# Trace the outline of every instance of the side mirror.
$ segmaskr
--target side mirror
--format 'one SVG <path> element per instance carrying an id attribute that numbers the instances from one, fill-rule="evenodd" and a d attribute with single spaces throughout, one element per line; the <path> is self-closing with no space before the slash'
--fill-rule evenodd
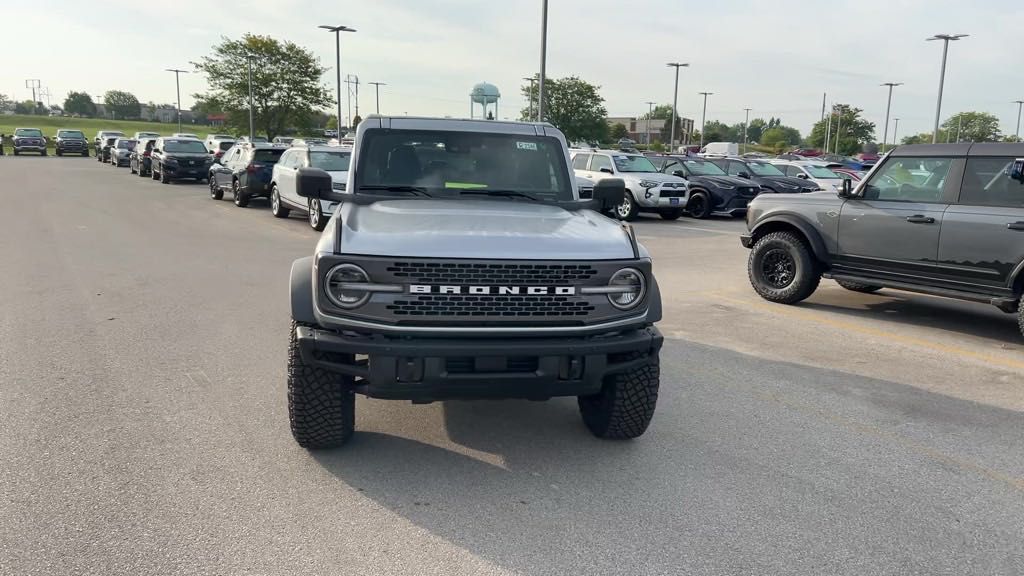
<path id="1" fill-rule="evenodd" d="M 745 179 L 751 179 L 751 177 L 749 173 L 745 171 L 740 171 L 737 175 L 737 177 Z"/>
<path id="2" fill-rule="evenodd" d="M 1018 158 L 1014 160 L 1009 169 L 1009 176 L 1010 178 L 1019 182 L 1024 183 L 1024 158 Z"/>
<path id="3" fill-rule="evenodd" d="M 599 169 L 599 172 L 610 174 L 614 173 L 612 169 L 608 167 L 603 167 Z"/>
<path id="4" fill-rule="evenodd" d="M 296 175 L 296 192 L 299 196 L 307 198 L 315 198 L 323 200 L 338 201 L 344 198 L 344 194 L 333 190 L 333 180 L 329 173 L 319 168 L 308 167 L 298 168 Z"/>
<path id="5" fill-rule="evenodd" d="M 674 176 L 682 178 L 686 178 L 685 172 L 682 170 L 676 170 L 671 174 Z"/>
<path id="6" fill-rule="evenodd" d="M 605 213 L 614 209 L 623 202 L 625 195 L 625 185 L 624 180 L 617 178 L 607 178 L 599 181 L 594 185 L 593 196 L 594 201 L 597 205 L 598 211 Z"/>
<path id="7" fill-rule="evenodd" d="M 844 199 L 848 199 L 853 197 L 852 190 L 852 180 L 848 179 L 843 179 L 841 185 L 838 195 L 839 197 Z"/>
<path id="8" fill-rule="evenodd" d="M 804 173 L 801 173 L 796 175 L 796 177 L 802 179 L 809 179 L 809 177 L 808 175 Z"/>

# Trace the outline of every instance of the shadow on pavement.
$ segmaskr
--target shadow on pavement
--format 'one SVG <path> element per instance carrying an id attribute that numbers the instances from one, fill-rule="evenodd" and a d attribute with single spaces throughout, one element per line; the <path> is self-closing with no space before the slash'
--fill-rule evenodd
<path id="1" fill-rule="evenodd" d="M 1024 554 L 1018 535 L 1024 528 L 1024 467 L 1018 446 L 1024 442 L 1024 415 L 939 395 L 915 388 L 823 369 L 767 361 L 726 350 L 677 340 L 666 344 L 659 410 L 647 435 L 635 441 L 611 442 L 592 438 L 581 423 L 573 399 L 546 402 L 447 402 L 442 406 L 449 447 L 380 433 L 360 432 L 341 450 L 312 454 L 325 469 L 372 500 L 440 538 L 505 569 L 524 574 L 601 574 L 762 573 L 851 574 L 881 573 L 899 564 L 923 573 L 965 569 L 1011 574 Z M 971 542 L 987 541 L 984 551 Z"/>
<path id="2" fill-rule="evenodd" d="M 1019 346 L 1023 342 L 1016 315 L 1002 312 L 992 306 L 984 304 L 965 302 L 921 295 L 910 295 L 890 290 L 883 290 L 873 294 L 855 294 L 843 290 L 841 293 L 819 291 L 812 299 L 798 305 L 803 309 L 830 312 L 860 318 L 891 323 L 908 324 L 996 340 L 1009 345 Z"/>

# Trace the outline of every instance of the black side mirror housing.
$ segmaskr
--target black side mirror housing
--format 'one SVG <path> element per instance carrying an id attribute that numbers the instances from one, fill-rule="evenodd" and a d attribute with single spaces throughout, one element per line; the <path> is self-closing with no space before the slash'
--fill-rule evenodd
<path id="1" fill-rule="evenodd" d="M 741 171 L 736 175 L 740 178 L 747 179 L 751 179 L 751 177 L 749 173 L 744 171 Z"/>
<path id="2" fill-rule="evenodd" d="M 1018 158 L 1014 160 L 1009 169 L 1009 177 L 1013 180 L 1024 183 L 1024 158 Z"/>
<path id="3" fill-rule="evenodd" d="M 843 179 L 840 190 L 838 194 L 840 198 L 848 199 L 853 197 L 852 188 L 852 179 Z"/>
<path id="4" fill-rule="evenodd" d="M 672 175 L 678 177 L 682 178 L 686 178 L 685 172 L 682 170 L 676 170 L 672 172 Z"/>
<path id="5" fill-rule="evenodd" d="M 606 178 L 599 181 L 594 185 L 593 196 L 593 201 L 597 206 L 597 210 L 603 213 L 613 210 L 623 202 L 625 195 L 625 185 L 624 180 L 617 178 Z"/>
<path id="6" fill-rule="evenodd" d="M 313 198 L 331 201 L 340 201 L 344 198 L 345 194 L 333 190 L 333 180 L 329 173 L 321 169 L 310 167 L 302 167 L 297 170 L 296 175 L 296 192 L 299 196 L 307 198 Z"/>
<path id="7" fill-rule="evenodd" d="M 613 172 L 611 168 L 605 167 L 603 167 L 599 169 L 599 172 L 610 174 L 613 174 Z"/>
<path id="8" fill-rule="evenodd" d="M 796 176 L 798 178 L 805 179 L 805 180 L 809 179 L 808 175 L 803 173 L 801 173 Z"/>

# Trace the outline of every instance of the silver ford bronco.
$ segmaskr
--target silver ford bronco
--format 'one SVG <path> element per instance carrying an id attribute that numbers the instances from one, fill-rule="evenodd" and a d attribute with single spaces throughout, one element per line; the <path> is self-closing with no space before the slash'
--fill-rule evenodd
<path id="1" fill-rule="evenodd" d="M 622 203 L 624 187 L 622 180 L 602 180 L 581 200 L 563 134 L 549 124 L 372 116 L 360 123 L 346 187 L 334 186 L 330 175 L 315 168 L 300 168 L 295 176 L 298 195 L 341 203 L 321 236 L 314 254 L 292 263 L 290 289 L 292 321 L 288 355 L 288 399 L 291 430 L 298 444 L 311 449 L 345 444 L 354 431 L 355 394 L 423 403 L 449 399 L 513 398 L 540 400 L 576 395 L 584 424 L 599 438 L 633 438 L 645 433 L 654 412 L 659 388 L 659 353 L 663 339 L 654 324 L 662 318 L 661 301 L 650 257 L 629 226 L 601 215 Z"/>

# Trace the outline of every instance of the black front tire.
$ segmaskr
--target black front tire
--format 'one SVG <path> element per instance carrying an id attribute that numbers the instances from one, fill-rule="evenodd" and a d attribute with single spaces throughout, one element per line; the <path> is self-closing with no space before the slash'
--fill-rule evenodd
<path id="1" fill-rule="evenodd" d="M 659 391 L 660 369 L 657 357 L 651 356 L 648 363 L 622 373 L 606 376 L 601 390 L 598 394 L 578 397 L 578 404 L 584 423 L 594 436 L 609 439 L 626 439 L 639 437 L 647 430 L 655 411 Z"/>
<path id="2" fill-rule="evenodd" d="M 687 210 L 690 216 L 697 219 L 704 219 L 710 216 L 712 209 L 708 195 L 702 192 L 692 194 L 687 204 Z"/>
<path id="3" fill-rule="evenodd" d="M 818 264 L 809 248 L 799 236 L 791 232 L 780 231 L 767 234 L 756 241 L 748 259 L 748 276 L 754 290 L 764 299 L 776 303 L 791 304 L 804 300 L 815 291 L 820 282 L 821 275 Z"/>
<path id="4" fill-rule="evenodd" d="M 61 150 L 57 149 L 56 151 L 55 149 L 55 155 L 59 157 L 63 156 L 63 152 Z"/>
<path id="5" fill-rule="evenodd" d="M 355 412 L 355 395 L 351 388 L 351 378 L 339 375 L 306 364 L 301 355 L 295 331 L 301 325 L 292 321 L 288 355 L 288 406 L 290 426 L 293 437 L 299 445 L 309 449 L 340 447 L 349 440 L 354 432 Z"/>
<path id="6" fill-rule="evenodd" d="M 170 178 L 165 171 L 163 166 L 161 166 L 161 169 L 159 178 L 161 183 L 165 184 L 169 184 L 171 180 Z"/>
<path id="7" fill-rule="evenodd" d="M 217 184 L 215 178 L 211 176 L 209 179 L 210 193 L 211 198 L 215 200 L 221 200 L 223 197 L 223 191 Z"/>
<path id="8" fill-rule="evenodd" d="M 81 154 L 84 157 L 89 157 L 89 153 L 88 149 L 84 150 L 83 150 Z"/>
<path id="9" fill-rule="evenodd" d="M 858 283 L 845 280 L 837 279 L 836 282 L 842 287 L 848 290 L 861 293 L 873 293 L 883 288 L 881 286 Z"/>
<path id="10" fill-rule="evenodd" d="M 45 157 L 49 154 L 48 153 L 46 150 L 42 150 L 40 154 L 41 156 Z"/>
<path id="11" fill-rule="evenodd" d="M 1018 321 L 1020 330 L 1023 336 L 1024 334 L 1024 297 L 1022 297 L 1019 303 Z"/>
<path id="12" fill-rule="evenodd" d="M 247 207 L 249 203 L 249 198 L 244 193 L 240 184 L 240 180 L 234 180 L 232 185 L 233 199 L 235 205 L 242 208 Z"/>

